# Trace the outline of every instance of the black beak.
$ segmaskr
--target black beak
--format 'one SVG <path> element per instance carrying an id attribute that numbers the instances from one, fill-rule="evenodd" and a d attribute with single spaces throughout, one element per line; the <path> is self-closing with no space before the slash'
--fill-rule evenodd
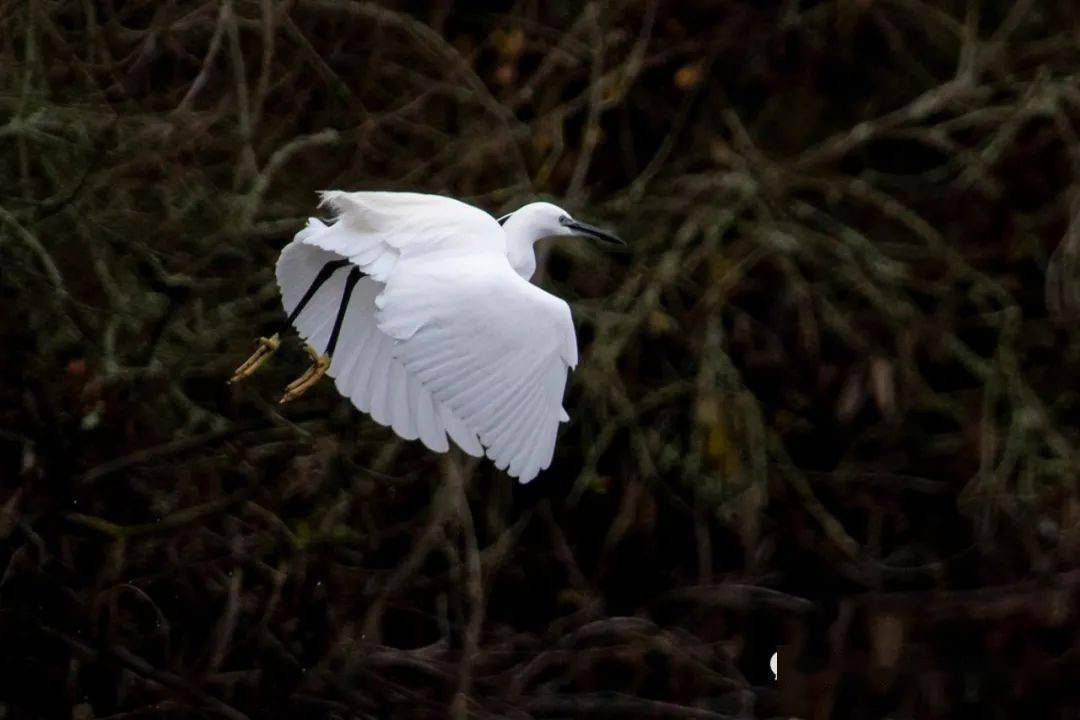
<path id="1" fill-rule="evenodd" d="M 569 218 L 564 218 L 559 221 L 565 226 L 577 233 L 583 236 L 590 237 L 601 242 L 622 246 L 626 245 L 625 241 L 614 235 L 589 224 Z"/>

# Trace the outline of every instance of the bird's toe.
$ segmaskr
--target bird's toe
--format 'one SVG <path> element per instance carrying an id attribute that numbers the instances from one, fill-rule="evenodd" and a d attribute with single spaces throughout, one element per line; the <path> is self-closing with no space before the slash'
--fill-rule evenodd
<path id="1" fill-rule="evenodd" d="M 280 336 L 276 333 L 270 337 L 261 337 L 257 339 L 257 347 L 254 353 L 237 368 L 228 383 L 233 384 L 248 377 L 256 372 L 277 349 L 280 345 Z"/>
<path id="2" fill-rule="evenodd" d="M 285 392 L 279 402 L 283 404 L 291 401 L 299 397 L 318 382 L 326 373 L 332 360 L 328 354 L 319 355 L 309 348 L 313 358 L 313 364 L 298 378 L 286 386 Z"/>

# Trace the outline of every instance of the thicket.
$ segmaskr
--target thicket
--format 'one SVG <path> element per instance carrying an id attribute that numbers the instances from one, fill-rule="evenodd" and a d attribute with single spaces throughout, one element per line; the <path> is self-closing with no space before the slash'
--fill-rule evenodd
<path id="1" fill-rule="evenodd" d="M 0 15 L 0 717 L 773 717 L 1074 717 L 1080 704 L 1080 393 L 1080 14 L 1073 0 L 406 3 L 345 0 L 4 0 Z M 275 399 L 307 361 L 294 340 L 252 381 L 228 388 L 223 381 L 281 315 L 272 263 L 326 188 L 420 190 L 457 195 L 498 215 L 541 196 L 621 233 L 630 249 L 620 254 L 565 240 L 551 244 L 537 281 L 572 304 L 581 350 L 553 467 L 526 487 L 457 453 L 439 458 L 360 415 L 326 383 L 284 408 Z M 772 683 L 767 660 L 781 646 L 781 683 Z"/>

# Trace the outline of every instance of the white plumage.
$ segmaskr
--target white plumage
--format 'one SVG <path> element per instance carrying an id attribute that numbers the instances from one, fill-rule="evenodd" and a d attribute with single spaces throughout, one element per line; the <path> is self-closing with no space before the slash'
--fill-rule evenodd
<path id="1" fill-rule="evenodd" d="M 618 241 L 547 203 L 532 203 L 500 221 L 473 206 L 445 197 L 413 193 L 332 191 L 321 194 L 336 216 L 328 225 L 313 217 L 282 252 L 275 270 L 285 310 L 292 315 L 306 293 L 311 297 L 292 321 L 297 330 L 320 355 L 326 354 L 346 286 L 346 269 L 335 270 L 320 287 L 316 278 L 327 263 L 343 259 L 366 275 L 355 282 L 326 371 L 355 406 L 403 438 L 420 441 L 434 452 L 448 451 L 447 436 L 467 454 L 487 457 L 522 482 L 528 482 L 551 463 L 559 423 L 569 418 L 561 405 L 568 373 L 579 360 L 569 305 L 527 281 L 536 265 L 532 245 L 538 238 L 553 235 L 588 235 Z"/>

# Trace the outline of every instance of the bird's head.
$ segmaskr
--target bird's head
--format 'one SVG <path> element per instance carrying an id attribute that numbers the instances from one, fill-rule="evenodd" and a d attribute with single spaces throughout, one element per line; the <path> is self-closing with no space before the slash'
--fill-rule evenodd
<path id="1" fill-rule="evenodd" d="M 625 245 L 624 241 L 612 234 L 589 224 L 575 219 L 566 211 L 553 204 L 545 202 L 535 202 L 526 205 L 514 212 L 502 217 L 498 221 L 507 232 L 525 238 L 530 242 L 534 242 L 542 238 L 556 236 L 578 236 L 591 238 L 604 243 Z"/>

